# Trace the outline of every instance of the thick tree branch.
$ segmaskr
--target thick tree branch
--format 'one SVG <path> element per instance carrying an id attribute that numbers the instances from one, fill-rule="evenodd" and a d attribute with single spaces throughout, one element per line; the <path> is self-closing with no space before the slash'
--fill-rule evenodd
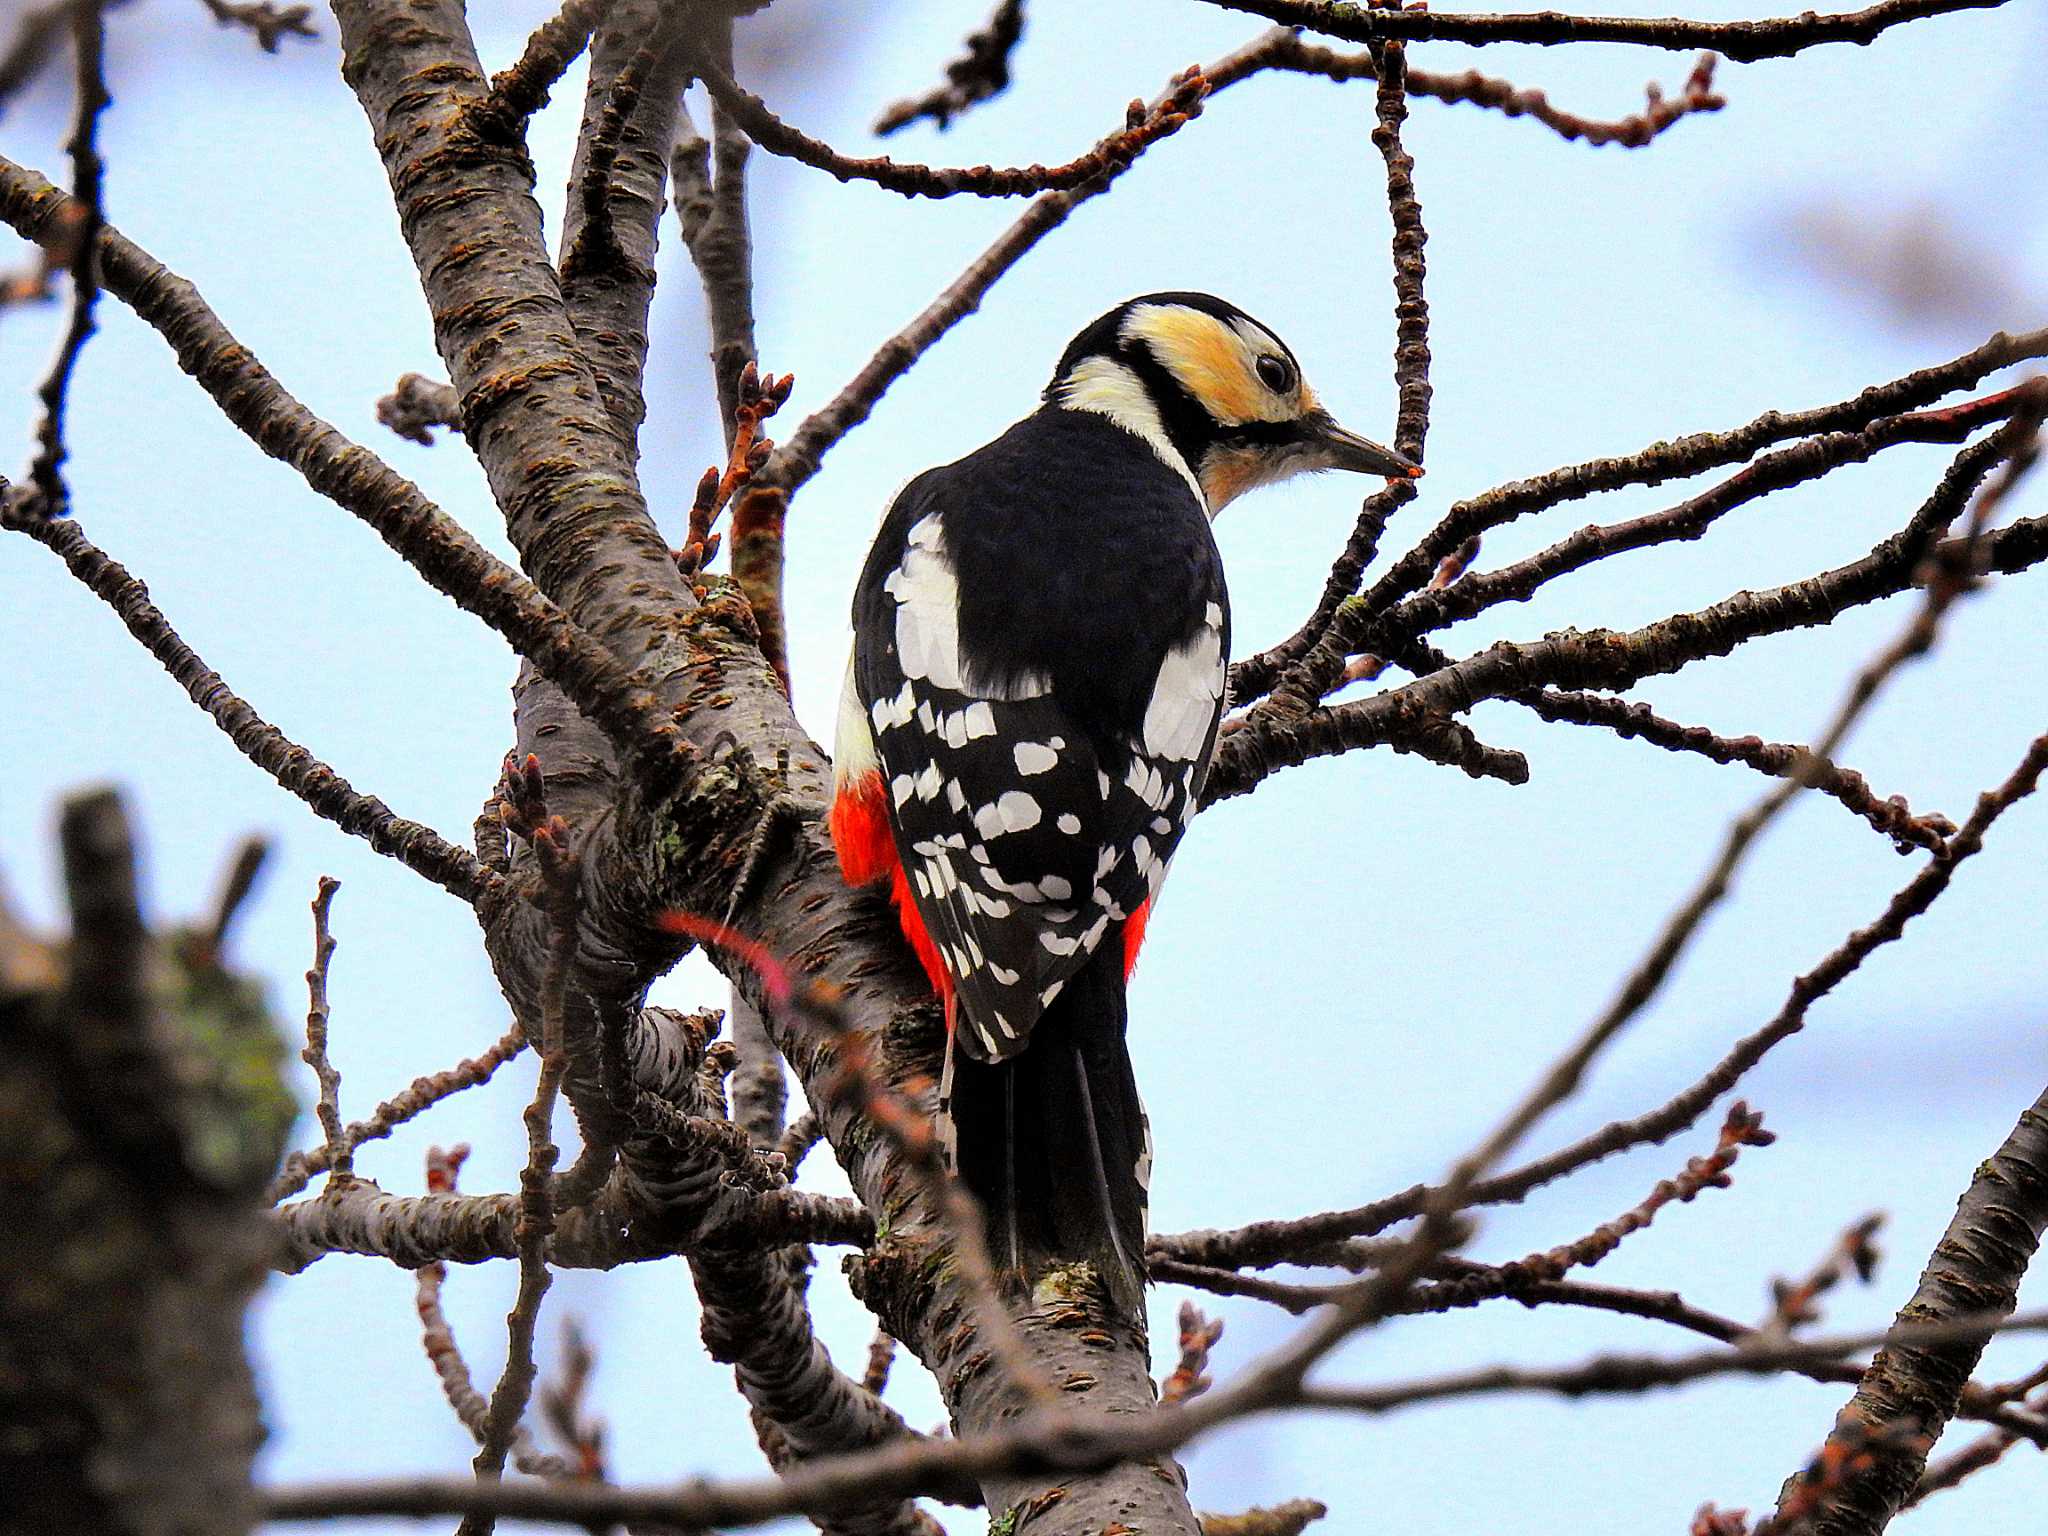
<path id="1" fill-rule="evenodd" d="M 647 413 L 642 385 L 649 342 L 648 314 L 654 288 L 658 224 L 665 205 L 668 149 L 679 110 L 685 70 L 681 49 L 672 44 L 679 26 L 655 0 L 612 0 L 592 46 L 589 82 L 563 216 L 560 265 L 563 301 L 575 324 L 578 342 L 629 459 L 638 459 L 638 433 Z"/>
<path id="2" fill-rule="evenodd" d="M 335 0 L 344 53 L 343 74 L 362 102 L 389 176 L 401 222 L 433 314 L 437 346 L 461 399 L 466 441 L 479 456 L 522 562 L 540 589 L 614 653 L 637 661 L 674 640 L 673 621 L 688 597 L 636 484 L 629 451 L 618 435 L 542 242 L 540 213 L 531 196 L 532 169 L 523 149 L 477 132 L 468 114 L 489 92 L 459 5 L 453 0 Z M 659 757 L 667 741 L 657 725 L 654 744 L 635 744 Z"/>
<path id="3" fill-rule="evenodd" d="M 2027 1110 L 2001 1148 L 1977 1169 L 1910 1300 L 1898 1313 L 1897 1326 L 1904 1332 L 1966 1316 L 2008 1316 L 2016 1305 L 2020 1282 L 2048 1224 L 2048 1092 Z M 1889 1340 L 1868 1368 L 1830 1437 L 1836 1443 L 1855 1436 L 1868 1445 L 1889 1430 L 1907 1430 L 1918 1443 L 1891 1436 L 1866 1468 L 1838 1480 L 1809 1526 L 1815 1536 L 1877 1536 L 1914 1492 L 1926 1465 L 1926 1450 L 1956 1412 L 1966 1383 L 1982 1351 L 1982 1338 L 1966 1337 L 1923 1344 Z M 1788 1481 L 1780 1496 L 1779 1513 L 1802 1497 L 1807 1481 L 1802 1473 Z M 2048 757 L 2046 748 L 2032 769 L 2037 776 Z"/>

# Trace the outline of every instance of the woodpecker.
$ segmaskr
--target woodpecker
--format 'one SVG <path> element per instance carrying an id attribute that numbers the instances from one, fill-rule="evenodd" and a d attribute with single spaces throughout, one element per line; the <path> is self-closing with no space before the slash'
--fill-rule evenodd
<path id="1" fill-rule="evenodd" d="M 1135 297 L 1094 321 L 1067 346 L 1036 410 L 977 452 L 913 478 L 891 503 L 855 589 L 852 648 L 839 711 L 830 829 L 845 880 L 856 887 L 886 881 L 902 928 L 944 1004 L 948 1042 L 939 1099 L 952 1166 L 983 1206 L 994 1260 L 1027 1280 L 1055 1264 L 1087 1261 L 1128 1312 L 1140 1301 L 1150 1137 L 1125 1044 L 1127 983 L 1170 860 L 1198 804 L 1224 710 L 1231 611 L 1210 518 L 1246 490 L 1302 472 L 1338 468 L 1406 479 L 1422 473 L 1408 458 L 1339 427 L 1305 382 L 1292 350 L 1242 310 L 1207 294 L 1176 292 Z"/>

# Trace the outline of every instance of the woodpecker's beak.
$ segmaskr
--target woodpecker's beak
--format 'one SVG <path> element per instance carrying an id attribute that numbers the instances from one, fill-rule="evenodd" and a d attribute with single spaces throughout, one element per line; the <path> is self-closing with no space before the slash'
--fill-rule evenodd
<path id="1" fill-rule="evenodd" d="M 1324 411 L 1304 421 L 1305 435 L 1312 448 L 1320 454 L 1330 468 L 1373 474 L 1400 479 L 1414 479 L 1423 476 L 1423 469 L 1400 453 L 1373 442 L 1339 425 Z"/>

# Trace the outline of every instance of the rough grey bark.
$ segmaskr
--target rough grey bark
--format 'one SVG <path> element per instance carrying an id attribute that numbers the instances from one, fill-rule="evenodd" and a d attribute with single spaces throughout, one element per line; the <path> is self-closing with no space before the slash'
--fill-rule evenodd
<path id="1" fill-rule="evenodd" d="M 60 834 L 73 931 L 68 942 L 45 943 L 0 912 L 0 1232 L 0 1532 L 94 1531 L 123 1536 L 226 1536 L 253 1528 L 257 1513 L 249 1471 L 263 1432 L 243 1340 L 245 1307 L 264 1274 L 268 1243 L 260 1201 L 295 1112 L 281 1081 L 282 1045 L 255 984 L 227 970 L 198 932 L 150 933 L 138 905 L 134 851 L 126 817 L 112 791 L 91 791 L 66 804 Z"/>
<path id="2" fill-rule="evenodd" d="M 1935 1344 L 1887 1345 L 1876 1355 L 1851 1400 L 1838 1416 L 1830 1443 L 1848 1450 L 1870 1448 L 1876 1452 L 1865 1470 L 1851 1472 L 1820 1495 L 1820 1507 L 1804 1528 L 1815 1536 L 1874 1536 L 1888 1525 L 1918 1484 L 1930 1447 L 1948 1423 L 1983 1350 L 1982 1338 Z M 1896 1316 L 1898 1326 L 2010 1315 L 2016 1307 L 2019 1285 L 2048 1225 L 2048 1091 L 2023 1113 L 2004 1145 L 1979 1167 L 1923 1272 L 1913 1296 Z M 1811 1476 L 1803 1471 L 1788 1480 L 1780 1494 L 1779 1517 L 1812 1506 Z"/>

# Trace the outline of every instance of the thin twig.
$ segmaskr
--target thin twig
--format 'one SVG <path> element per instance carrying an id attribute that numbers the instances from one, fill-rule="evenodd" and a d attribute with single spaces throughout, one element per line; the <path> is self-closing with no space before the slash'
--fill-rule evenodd
<path id="1" fill-rule="evenodd" d="M 567 829 L 558 816 L 526 829 L 542 869 L 543 890 L 552 922 L 547 962 L 541 989 L 541 1070 L 533 1099 L 524 1113 L 529 1153 L 520 1180 L 518 1237 L 519 1286 L 507 1320 L 508 1358 L 492 1397 L 474 1469 L 479 1483 L 497 1482 L 529 1401 L 537 1374 L 532 1351 L 540 1310 L 551 1281 L 547 1250 L 556 1224 L 551 1179 L 560 1154 L 553 1135 L 553 1115 L 567 1063 L 563 1018 L 576 957 L 580 893 L 576 856 L 570 849 Z M 493 1520 L 474 1513 L 464 1518 L 458 1536 L 490 1536 Z"/>
<path id="2" fill-rule="evenodd" d="M 433 445 L 432 428 L 441 427 L 457 433 L 463 431 L 459 398 L 452 387 L 415 372 L 407 372 L 398 379 L 391 393 L 377 400 L 376 411 L 379 422 L 401 437 L 424 446 Z"/>
<path id="3" fill-rule="evenodd" d="M 1000 0 L 983 27 L 966 38 L 967 54 L 946 65 L 946 83 L 920 96 L 899 101 L 883 111 L 871 128 L 876 135 L 886 137 L 919 120 L 931 119 L 941 131 L 949 127 L 953 118 L 1001 93 L 1010 85 L 1010 56 L 1023 34 L 1024 0 Z"/>
<path id="4" fill-rule="evenodd" d="M 1554 11 L 1514 14 L 1375 9 L 1341 0 L 1209 0 L 1213 4 L 1360 43 L 1443 40 L 1467 44 L 1522 43 L 1548 46 L 1588 42 L 1608 42 L 1688 52 L 1706 49 L 1739 61 L 1784 57 L 1817 46 L 1840 43 L 1867 44 L 1888 29 L 1928 17 L 2000 6 L 2006 0 L 1882 0 L 1860 11 L 1734 21 L 1572 15 Z"/>
<path id="5" fill-rule="evenodd" d="M 415 1307 L 421 1323 L 422 1348 L 435 1371 L 445 1397 L 460 1422 L 481 1443 L 486 1436 L 491 1406 L 477 1389 L 440 1300 L 447 1276 L 447 1264 L 435 1261 L 418 1267 L 415 1276 Z M 567 1462 L 539 1451 L 522 1425 L 515 1432 L 510 1455 L 520 1471 L 532 1476 L 565 1477 L 573 1474 Z M 471 1149 L 464 1143 L 451 1148 L 431 1147 L 427 1154 L 427 1188 L 432 1193 L 455 1193 L 460 1169 Z"/>
<path id="6" fill-rule="evenodd" d="M 1118 172 L 1154 143 L 1173 134 L 1199 113 L 1208 85 L 1198 67 L 1177 78 L 1171 106 L 1166 111 L 1149 111 L 1142 102 L 1132 102 L 1124 127 L 1073 160 L 1054 166 L 995 167 L 988 165 L 942 168 L 879 157 L 849 157 L 778 118 L 760 99 L 743 90 L 718 63 L 700 53 L 695 62 L 699 77 L 713 97 L 761 148 L 824 171 L 841 181 L 864 180 L 905 196 L 943 198 L 961 194 L 989 197 L 1027 196 L 1052 191 L 1072 191 L 1104 175 Z"/>
<path id="7" fill-rule="evenodd" d="M 318 38 L 320 34 L 310 21 L 312 7 L 307 4 L 278 5 L 272 0 L 203 0 L 219 25 L 246 29 L 264 52 L 275 54 L 284 37 Z"/>
<path id="8" fill-rule="evenodd" d="M 1639 739 L 1668 751 L 1695 753 L 1717 763 L 1738 763 L 1780 779 L 1802 770 L 1810 774 L 1808 787 L 1832 798 L 1894 840 L 1902 854 L 1915 847 L 1936 851 L 1955 830 L 1954 822 L 1937 813 L 1915 813 L 1901 795 L 1880 799 L 1862 774 L 1821 758 L 1809 747 L 1765 741 L 1754 735 L 1724 737 L 1703 726 L 1688 726 L 1656 714 L 1649 705 L 1588 692 L 1539 689 L 1512 697 L 1545 720 L 1604 727 L 1627 739 Z"/>
<path id="9" fill-rule="evenodd" d="M 370 1141 L 388 1137 L 397 1128 L 453 1094 L 487 1083 L 501 1065 L 519 1055 L 528 1044 L 524 1031 L 515 1027 L 475 1058 L 466 1059 L 447 1070 L 416 1078 L 405 1090 L 380 1104 L 368 1118 L 348 1124 L 342 1138 L 351 1151 Z M 266 1195 L 274 1205 L 301 1192 L 314 1176 L 330 1167 L 331 1148 L 325 1145 L 289 1153 Z"/>
<path id="10" fill-rule="evenodd" d="M 266 1499 L 268 1517 L 277 1520 L 328 1520 L 372 1515 L 425 1516 L 484 1509 L 501 1516 L 584 1524 L 599 1520 L 660 1519 L 687 1525 L 749 1525 L 794 1513 L 827 1513 L 890 1494 L 917 1494 L 947 1475 L 987 1476 L 1020 1466 L 1090 1467 L 1169 1452 L 1216 1425 L 1275 1404 L 1271 1395 L 1225 1388 L 1179 1410 L 1079 1421 L 1060 1411 L 1031 1414 L 1001 1430 L 968 1439 L 900 1443 L 857 1455 L 820 1459 L 767 1480 L 648 1489 L 604 1488 L 589 1485 L 499 1484 L 425 1478 L 276 1489 Z M 1298 1388 L 1293 1401 L 1378 1413 L 1414 1403 L 1516 1390 L 1575 1395 L 1636 1392 L 1721 1376 L 1771 1374 L 1846 1356 L 1886 1340 L 1922 1343 L 2048 1329 L 2048 1313 L 2029 1312 L 2002 1319 L 1966 1318 L 1932 1326 L 1746 1348 L 1721 1348 L 1683 1356 L 1602 1356 L 1575 1367 L 1529 1369 L 1499 1367 L 1374 1388 Z"/>
<path id="11" fill-rule="evenodd" d="M 172 677 L 251 761 L 321 816 L 472 905 L 492 897 L 503 883 L 483 869 L 472 856 L 423 825 L 400 817 L 376 797 L 362 794 L 329 767 L 261 718 L 187 645 L 149 598 L 146 586 L 92 543 L 74 517 L 56 520 L 15 508 L 0 509 L 0 527 L 22 532 L 55 553 L 84 585 L 107 604 Z"/>
<path id="12" fill-rule="evenodd" d="M 240 843 L 223 871 L 220 889 L 213 902 L 212 915 L 201 934 L 201 944 L 205 953 L 217 958 L 224 950 L 232 928 L 243 910 L 270 852 L 270 842 L 259 836 L 249 836 Z"/>
<path id="13" fill-rule="evenodd" d="M 1160 1383 L 1160 1401 L 1163 1406 L 1178 1406 L 1200 1396 L 1213 1385 L 1208 1372 L 1211 1351 L 1224 1332 L 1223 1320 L 1209 1318 L 1191 1302 L 1183 1301 L 1178 1312 L 1179 1359 L 1173 1371 Z"/>
<path id="14" fill-rule="evenodd" d="M 105 220 L 103 201 L 104 163 L 97 149 L 99 116 L 111 102 L 104 76 L 105 29 L 102 0 L 81 0 L 69 10 L 75 58 L 76 112 L 67 150 L 73 165 L 73 195 L 83 212 L 70 265 L 72 296 L 70 319 L 57 356 L 38 394 L 44 409 L 37 433 L 38 449 L 28 475 L 41 512 L 58 517 L 68 512 L 69 492 L 61 471 L 67 455 L 63 424 L 71 382 L 83 348 L 96 330 L 95 311 L 100 290 L 97 245 Z"/>
<path id="15" fill-rule="evenodd" d="M 316 1113 L 324 1138 L 324 1151 L 331 1184 L 345 1184 L 353 1178 L 352 1146 L 342 1123 L 339 1106 L 341 1076 L 330 1060 L 328 1049 L 330 1012 L 327 991 L 329 965 L 337 945 L 329 929 L 329 910 L 340 881 L 323 874 L 312 906 L 315 934 L 314 966 L 306 972 L 309 999 L 303 1060 L 314 1070 L 318 1084 Z"/>

